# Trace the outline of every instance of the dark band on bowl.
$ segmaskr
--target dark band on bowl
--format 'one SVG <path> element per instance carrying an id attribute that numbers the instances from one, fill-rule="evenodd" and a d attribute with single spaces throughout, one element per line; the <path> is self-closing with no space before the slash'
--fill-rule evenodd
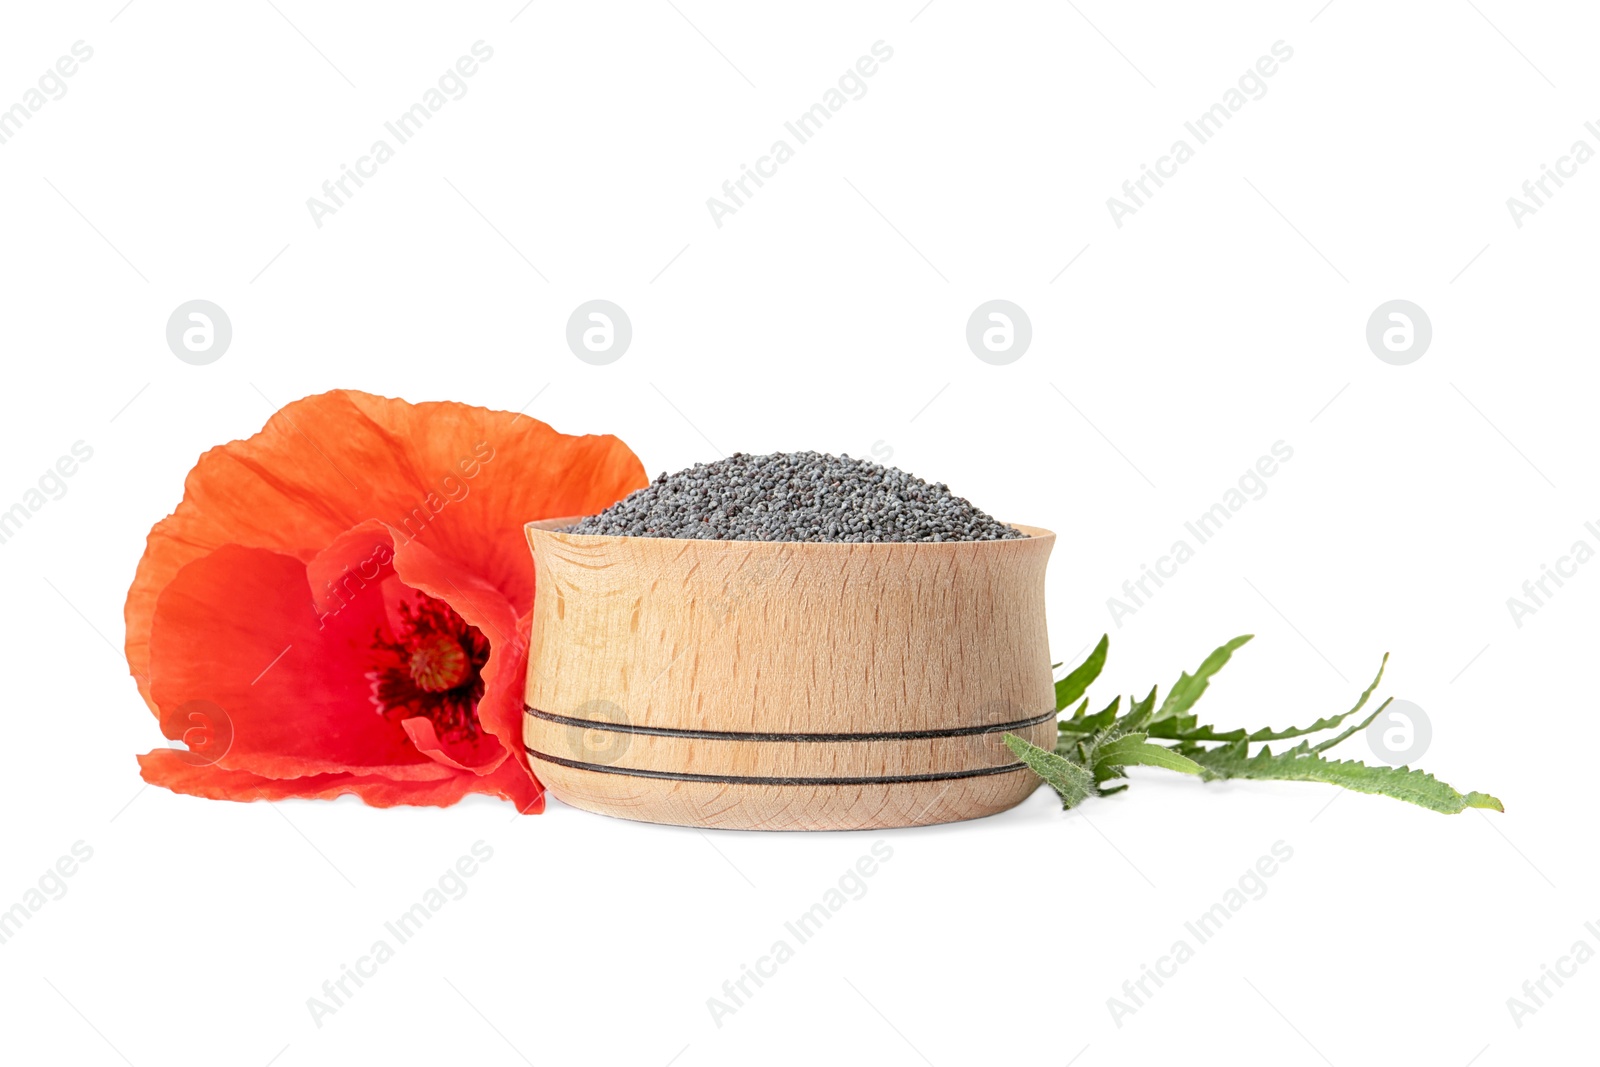
<path id="1" fill-rule="evenodd" d="M 1023 729 L 1038 725 L 1055 718 L 1058 713 L 1053 710 L 1028 719 L 1008 723 L 912 731 L 856 733 L 775 733 L 698 730 L 647 726 L 582 719 L 544 711 L 525 704 L 525 713 L 538 719 L 566 726 L 642 735 L 705 740 L 772 742 L 812 742 L 907 741 L 971 736 Z"/>
<path id="2" fill-rule="evenodd" d="M 543 753 L 526 746 L 525 751 L 532 758 L 570 768 L 609 774 L 675 781 L 733 785 L 808 786 L 854 786 L 930 782 L 997 775 L 1027 769 L 1022 762 L 977 769 L 905 775 L 850 777 L 771 777 L 691 773 L 611 766 L 574 760 Z"/>

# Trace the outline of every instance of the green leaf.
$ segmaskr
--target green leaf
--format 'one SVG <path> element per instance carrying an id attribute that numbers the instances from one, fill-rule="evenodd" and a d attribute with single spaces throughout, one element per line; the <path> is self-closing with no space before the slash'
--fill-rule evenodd
<path id="1" fill-rule="evenodd" d="M 1007 733 L 1002 739 L 1014 754 L 1036 774 L 1055 789 L 1062 799 L 1064 808 L 1069 809 L 1098 792 L 1094 776 L 1087 768 L 1073 761 L 1041 748 L 1018 736 Z"/>
<path id="2" fill-rule="evenodd" d="M 1320 754 L 1369 726 L 1391 702 L 1386 700 L 1363 720 L 1315 746 L 1307 741 L 1276 755 L 1267 746 L 1251 757 L 1249 744 L 1315 734 L 1341 726 L 1364 708 L 1382 680 L 1388 657 L 1386 653 L 1374 679 L 1349 710 L 1302 727 L 1222 730 L 1200 722 L 1189 710 L 1207 689 L 1210 679 L 1251 636 L 1245 634 L 1213 650 L 1192 675 L 1184 671 L 1157 711 L 1155 687 L 1142 700 L 1130 698 L 1127 713 L 1118 718 L 1121 696 L 1097 713 L 1089 714 L 1084 692 L 1103 669 L 1110 640 L 1104 635 L 1087 660 L 1056 684 L 1058 712 L 1081 699 L 1071 716 L 1058 721 L 1057 750 L 1052 753 L 1014 735 L 1005 735 L 1005 743 L 1031 770 L 1053 786 L 1069 809 L 1091 796 L 1107 796 L 1127 788 L 1127 783 L 1104 787 L 1101 783 L 1126 777 L 1123 768 L 1136 765 L 1156 766 L 1213 780 L 1227 778 L 1316 781 L 1399 799 L 1436 811 L 1453 813 L 1474 807 L 1504 811 L 1501 801 L 1485 793 L 1461 793 L 1424 771 L 1326 759 Z M 1227 742 L 1208 750 L 1203 742 Z"/>
<path id="3" fill-rule="evenodd" d="M 1081 698 L 1091 683 L 1099 676 L 1106 662 L 1110 635 L 1103 635 L 1099 642 L 1084 662 L 1055 683 L 1056 703 L 1056 710 L 1060 711 Z"/>
<path id="4" fill-rule="evenodd" d="M 1321 742 L 1310 749 L 1313 753 L 1319 753 L 1332 748 L 1357 732 L 1363 730 L 1373 722 L 1393 701 L 1392 697 L 1385 700 L 1368 716 L 1363 720 L 1355 725 L 1348 728 L 1332 738 Z"/>
<path id="5" fill-rule="evenodd" d="M 1088 719 L 1085 715 L 1088 705 L 1088 700 L 1086 697 L 1079 705 L 1070 718 L 1057 720 L 1058 732 L 1071 734 L 1090 733 L 1096 728 L 1085 724 Z"/>
<path id="6" fill-rule="evenodd" d="M 1193 716 L 1151 723 L 1148 731 L 1151 737 L 1186 742 L 1218 742 L 1246 740 L 1250 742 L 1264 742 L 1296 738 L 1336 727 L 1352 713 L 1345 712 L 1337 715 L 1324 717 L 1306 726 L 1291 727 L 1280 729 L 1266 728 L 1250 731 L 1244 729 L 1218 730 L 1213 725 L 1196 725 Z"/>
<path id="7" fill-rule="evenodd" d="M 1209 741 L 1239 741 L 1261 742 L 1294 738 L 1334 728 L 1361 710 L 1381 682 L 1388 657 L 1386 652 L 1376 676 L 1351 709 L 1336 715 L 1320 718 L 1308 726 L 1279 729 L 1264 728 L 1251 732 L 1241 729 L 1218 731 L 1210 725 L 1196 725 L 1193 716 L 1178 717 L 1152 724 L 1148 732 L 1152 737 L 1190 742 Z M 1324 747 L 1331 747 L 1350 735 L 1348 732 Z M 1371 719 L 1356 728 L 1364 729 Z"/>
<path id="8" fill-rule="evenodd" d="M 1096 752 L 1096 766 L 1097 774 L 1101 763 L 1116 766 L 1144 765 L 1160 767 L 1186 774 L 1202 774 L 1202 769 L 1199 764 L 1167 747 L 1149 743 L 1144 734 L 1132 733 L 1100 746 Z"/>
<path id="9" fill-rule="evenodd" d="M 1407 767 L 1369 766 L 1356 761 L 1331 761 L 1319 756 L 1304 742 L 1290 750 L 1275 755 L 1266 746 L 1254 757 L 1247 756 L 1247 743 L 1240 741 L 1207 751 L 1191 753 L 1206 780 L 1229 778 L 1325 782 L 1355 791 L 1387 796 L 1443 813 L 1457 813 L 1469 807 L 1505 810 L 1498 798 L 1478 792 L 1461 793 L 1425 772 Z"/>
<path id="10" fill-rule="evenodd" d="M 1252 639 L 1253 635 L 1243 635 L 1235 638 L 1214 650 L 1201 664 L 1193 675 L 1183 671 L 1152 721 L 1159 722 L 1184 714 L 1199 698 L 1207 688 L 1210 678 L 1228 662 L 1233 652 Z"/>
<path id="11" fill-rule="evenodd" d="M 1092 734 L 1103 730 L 1114 723 L 1122 698 L 1118 696 L 1104 709 L 1092 715 L 1083 716 L 1081 706 L 1078 715 L 1068 722 L 1058 722 L 1058 729 L 1075 734 Z"/>
<path id="12" fill-rule="evenodd" d="M 1115 730 L 1114 736 L 1144 731 L 1151 718 L 1158 689 L 1154 686 L 1143 700 L 1131 702 L 1128 713 L 1114 723 Z"/>

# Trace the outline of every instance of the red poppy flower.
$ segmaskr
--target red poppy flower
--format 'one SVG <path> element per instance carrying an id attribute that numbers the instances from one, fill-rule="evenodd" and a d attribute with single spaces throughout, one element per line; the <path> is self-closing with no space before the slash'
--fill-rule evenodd
<path id="1" fill-rule="evenodd" d="M 648 483 L 638 458 L 614 436 L 567 436 L 530 417 L 447 402 L 417 404 L 344 390 L 297 400 L 274 415 L 258 435 L 208 450 L 189 474 L 179 508 L 152 529 L 125 606 L 127 662 L 164 734 L 189 748 L 159 748 L 138 758 L 144 780 L 182 793 L 239 800 L 357 795 L 371 805 L 449 805 L 471 791 L 507 796 L 523 811 L 542 810 L 543 790 L 532 776 L 521 741 L 522 693 L 535 574 L 521 528 L 529 520 L 594 513 Z"/>

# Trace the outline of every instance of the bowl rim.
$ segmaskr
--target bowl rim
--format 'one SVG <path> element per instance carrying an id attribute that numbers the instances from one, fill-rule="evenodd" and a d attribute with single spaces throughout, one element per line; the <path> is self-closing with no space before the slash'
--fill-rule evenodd
<path id="1" fill-rule="evenodd" d="M 782 541 L 688 538 L 646 537 L 618 534 L 583 534 L 563 532 L 559 527 L 573 524 L 588 516 L 569 516 L 524 522 L 523 527 L 525 536 L 535 531 L 580 543 L 619 542 L 655 543 L 665 545 L 726 546 L 777 546 L 804 551 L 889 549 L 894 548 L 933 548 L 999 546 L 1016 546 L 1028 543 L 1053 541 L 1057 534 L 1048 529 L 1015 523 L 1006 523 L 1027 535 L 1023 538 L 933 542 L 928 541 L 830 542 Z"/>

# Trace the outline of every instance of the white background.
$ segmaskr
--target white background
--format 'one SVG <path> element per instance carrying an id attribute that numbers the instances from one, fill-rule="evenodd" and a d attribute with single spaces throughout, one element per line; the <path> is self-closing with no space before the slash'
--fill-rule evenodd
<path id="1" fill-rule="evenodd" d="M 1587 964 L 1518 1028 L 1505 1003 L 1600 921 L 1590 785 L 1597 565 L 1584 568 L 1518 628 L 1505 603 L 1597 521 L 1592 317 L 1600 162 L 1588 164 L 1519 229 L 1505 203 L 1600 119 L 1594 14 L 1582 5 L 1469 2 L 1285 4 L 712 4 L 711 0 L 348 5 L 103 0 L 7 8 L 0 38 L 0 106 L 10 106 L 79 39 L 95 56 L 0 151 L 5 389 L 0 506 L 10 507 L 79 439 L 95 455 L 1 552 L 7 761 L 0 908 L 14 903 L 80 839 L 94 855 L 0 952 L 0 1042 L 12 1062 L 172 1064 L 401 1062 L 691 1064 L 862 1062 L 1516 1064 L 1588 1058 L 1600 964 Z M 1101 697 L 1170 680 L 1232 634 L 1257 633 L 1202 702 L 1221 725 L 1284 725 L 1343 709 L 1390 650 L 1387 692 L 1426 709 L 1434 739 L 1421 764 L 1459 788 L 1493 791 L 1508 811 L 1448 816 L 1317 785 L 1201 783 L 1143 772 L 1128 792 L 1064 814 L 1048 790 L 987 821 L 878 835 L 718 833 L 630 824 L 561 806 L 527 819 L 483 797 L 446 810 L 371 810 L 357 802 L 230 805 L 141 788 L 133 756 L 163 741 L 122 661 L 121 605 L 149 527 L 178 503 L 184 474 L 205 447 L 256 432 L 277 404 L 336 386 L 527 411 L 567 432 L 616 432 L 655 474 L 728 452 L 811 448 L 878 457 L 952 488 L 998 516 L 1058 531 L 1048 593 L 1056 659 L 1113 632 Z M 305 1005 L 479 839 L 494 857 L 432 924 L 319 1029 Z M 719 229 L 704 204 L 881 39 L 895 54 L 827 127 Z M 1105 604 L 1280 439 L 1294 459 L 1143 608 L 1114 627 Z M 705 1006 L 881 837 L 894 856 L 829 926 L 719 1028 Z M 480 38 L 495 57 L 320 230 L 305 205 Z M 1137 213 L 1115 226 L 1105 203 L 1281 39 L 1294 58 Z M 1119 1028 L 1106 1005 L 1280 839 L 1294 850 L 1268 888 Z M 211 366 L 182 364 L 165 346 L 167 315 L 195 297 L 221 304 L 233 322 L 233 346 Z M 612 366 L 580 363 L 562 336 L 571 310 L 597 296 L 627 309 L 635 340 Z M 1363 336 L 1372 310 L 1396 297 L 1417 302 L 1433 322 L 1432 347 L 1409 367 L 1380 363 Z M 987 366 L 965 346 L 966 317 L 992 297 L 1026 308 L 1034 342 L 1015 364 Z"/>

